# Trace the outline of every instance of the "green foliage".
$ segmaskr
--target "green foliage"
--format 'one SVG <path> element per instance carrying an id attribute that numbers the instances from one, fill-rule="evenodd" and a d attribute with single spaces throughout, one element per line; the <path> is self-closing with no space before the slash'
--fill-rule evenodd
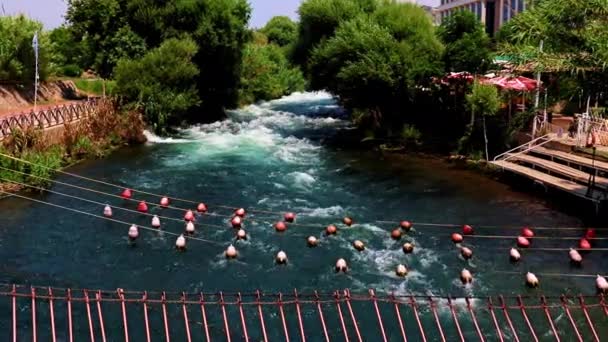
<path id="1" fill-rule="evenodd" d="M 50 61 L 51 69 L 60 76 L 77 77 L 81 74 L 83 69 L 87 67 L 86 62 L 86 45 L 82 42 L 78 42 L 71 28 L 65 26 L 61 26 L 49 32 L 50 48 Z"/>
<path id="2" fill-rule="evenodd" d="M 484 116 L 492 116 L 496 114 L 500 107 L 500 98 L 496 87 L 492 85 L 485 85 L 477 82 L 473 85 L 471 93 L 467 95 L 466 99 L 470 110 L 476 114 Z"/>
<path id="3" fill-rule="evenodd" d="M 245 46 L 244 57 L 244 64 L 243 68 L 240 92 L 240 100 L 242 105 L 252 103 L 259 100 L 268 100 L 280 97 L 296 91 L 300 91 L 304 90 L 306 82 L 300 70 L 296 67 L 290 66 L 286 58 L 280 48 L 274 44 L 262 45 L 251 43 Z"/>
<path id="4" fill-rule="evenodd" d="M 92 95 L 101 96 L 104 94 L 104 82 L 105 84 L 105 95 L 114 95 L 115 91 L 114 89 L 116 85 L 116 81 L 110 81 L 99 79 L 86 79 L 78 78 L 73 80 L 78 90 Z"/>
<path id="5" fill-rule="evenodd" d="M 279 46 L 286 46 L 293 43 L 297 36 L 297 24 L 288 17 L 284 16 L 276 16 L 270 19 L 270 20 L 260 31 L 268 37 L 268 42 L 276 44 Z"/>
<path id="6" fill-rule="evenodd" d="M 82 69 L 76 65 L 72 64 L 69 64 L 62 67 L 59 74 L 62 76 L 71 77 L 79 77 L 82 73 Z"/>
<path id="7" fill-rule="evenodd" d="M 48 35 L 42 32 L 42 24 L 37 21 L 31 20 L 22 15 L 16 16 L 0 16 L 0 80 L 5 80 L 16 81 L 30 84 L 34 83 L 35 71 L 35 55 L 32 46 L 32 42 L 35 32 L 39 32 L 39 75 L 41 80 L 45 80 L 48 75 L 49 63 L 49 42 Z"/>
<path id="8" fill-rule="evenodd" d="M 175 123 L 182 119 L 187 112 L 200 103 L 195 86 L 192 81 L 199 73 L 198 68 L 191 62 L 197 51 L 197 45 L 192 39 L 168 39 L 158 48 L 152 50 L 143 57 L 135 60 L 124 59 L 119 61 L 115 71 L 116 81 L 116 91 L 125 102 L 143 106 L 148 122 L 154 125 L 156 131 L 163 132 L 169 123 Z"/>
<path id="9" fill-rule="evenodd" d="M 422 137 L 422 133 L 415 126 L 411 125 L 404 125 L 404 126 L 401 132 L 401 137 L 404 141 L 408 142 L 412 142 L 415 144 L 420 144 L 420 142 Z"/>
<path id="10" fill-rule="evenodd" d="M 474 13 L 467 11 L 461 11 L 444 19 L 438 31 L 438 35 L 445 46 L 444 59 L 446 70 L 458 72 L 463 71 L 468 71 L 472 73 L 481 73 L 485 72 L 490 64 L 491 58 L 490 40 L 485 31 L 484 27 Z"/>

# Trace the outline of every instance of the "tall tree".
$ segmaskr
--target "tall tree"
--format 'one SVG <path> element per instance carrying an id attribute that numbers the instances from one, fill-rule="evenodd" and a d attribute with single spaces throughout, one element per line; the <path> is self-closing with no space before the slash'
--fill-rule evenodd
<path id="1" fill-rule="evenodd" d="M 297 36 L 297 24 L 288 17 L 284 16 L 276 16 L 271 18 L 268 22 L 260 31 L 265 34 L 268 39 L 268 43 L 274 43 L 282 47 L 294 43 Z"/>
<path id="2" fill-rule="evenodd" d="M 473 73 L 481 73 L 485 72 L 491 63 L 491 55 L 490 40 L 482 24 L 472 12 L 466 11 L 460 11 L 455 14 L 450 16 L 443 21 L 438 31 L 438 35 L 446 47 L 443 58 L 447 71 L 466 71 Z"/>
<path id="3" fill-rule="evenodd" d="M 39 32 L 39 73 L 41 80 L 47 79 L 48 71 L 48 65 L 49 43 L 47 34 L 41 31 L 43 27 L 40 22 L 29 19 L 22 15 L 17 16 L 6 16 L 0 17 L 0 80 L 4 80 L 17 81 L 27 83 L 33 83 L 35 72 L 35 57 L 32 45 L 32 40 L 36 32 Z"/>

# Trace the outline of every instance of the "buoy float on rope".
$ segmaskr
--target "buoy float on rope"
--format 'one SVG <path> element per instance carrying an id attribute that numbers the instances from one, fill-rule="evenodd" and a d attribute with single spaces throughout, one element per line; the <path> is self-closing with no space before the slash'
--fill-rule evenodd
<path id="1" fill-rule="evenodd" d="M 337 227 L 334 225 L 328 225 L 326 228 L 326 234 L 329 235 L 335 235 L 337 232 Z"/>
<path id="2" fill-rule="evenodd" d="M 536 287 L 539 285 L 539 281 L 535 274 L 531 273 L 532 272 L 527 272 L 526 277 L 526 284 L 530 287 Z"/>
<path id="3" fill-rule="evenodd" d="M 244 208 L 240 208 L 236 210 L 235 211 L 235 215 L 240 217 L 243 218 L 245 217 L 246 213 L 245 209 Z"/>
<path id="4" fill-rule="evenodd" d="M 241 240 L 245 240 L 247 239 L 247 235 L 245 230 L 241 229 L 240 228 L 237 232 L 237 239 Z"/>
<path id="5" fill-rule="evenodd" d="M 186 225 L 185 229 L 188 234 L 194 234 L 195 232 L 195 226 L 193 222 L 192 221 L 188 221 L 186 224 Z"/>
<path id="6" fill-rule="evenodd" d="M 287 262 L 287 256 L 285 252 L 283 251 L 279 251 L 276 257 L 276 262 L 279 264 L 286 264 Z"/>
<path id="7" fill-rule="evenodd" d="M 474 232 L 474 230 L 472 226 L 468 225 L 463 225 L 462 230 L 464 235 L 472 235 Z"/>
<path id="8" fill-rule="evenodd" d="M 296 217 L 295 213 L 289 212 L 284 215 L 284 220 L 289 223 L 293 223 L 294 222 Z"/>
<path id="9" fill-rule="evenodd" d="M 570 248 L 569 253 L 569 255 L 571 262 L 578 264 L 580 264 L 582 261 L 582 257 L 578 251 L 572 248 Z"/>
<path id="10" fill-rule="evenodd" d="M 283 232 L 287 230 L 287 226 L 284 221 L 280 221 L 276 223 L 275 223 L 274 227 L 277 232 Z"/>
<path id="11" fill-rule="evenodd" d="M 314 236 L 309 236 L 307 239 L 307 243 L 309 247 L 316 247 L 318 244 L 318 239 Z"/>
<path id="12" fill-rule="evenodd" d="M 463 236 L 461 234 L 457 233 L 453 233 L 451 236 L 452 242 L 457 243 L 461 243 L 463 240 Z"/>
<path id="13" fill-rule="evenodd" d="M 132 195 L 132 191 L 129 189 L 124 189 L 122 193 L 121 192 L 121 197 L 124 199 L 131 199 Z"/>
<path id="14" fill-rule="evenodd" d="M 592 248 L 591 243 L 586 239 L 584 238 L 579 241 L 579 248 L 580 248 L 584 250 L 588 250 Z"/>
<path id="15" fill-rule="evenodd" d="M 104 216 L 109 218 L 113 216 L 112 208 L 108 205 L 105 205 L 103 213 Z"/>
<path id="16" fill-rule="evenodd" d="M 465 268 L 461 271 L 460 278 L 463 284 L 468 284 L 472 283 L 473 279 L 471 272 Z"/>
<path id="17" fill-rule="evenodd" d="M 151 221 L 151 226 L 155 228 L 159 228 L 161 227 L 161 223 L 159 217 L 156 215 L 154 215 Z"/>
<path id="18" fill-rule="evenodd" d="M 470 248 L 466 247 L 462 247 L 461 250 L 461 254 L 463 258 L 467 260 L 473 257 L 473 252 Z"/>
<path id="19" fill-rule="evenodd" d="M 145 201 L 140 201 L 137 207 L 138 212 L 147 213 L 148 211 L 148 207 Z"/>
<path id="20" fill-rule="evenodd" d="M 510 259 L 515 262 L 519 261 L 521 258 L 521 256 L 518 250 L 514 248 L 511 248 L 510 251 Z"/>
<path id="21" fill-rule="evenodd" d="M 349 217 L 344 217 L 343 219 L 343 223 L 347 226 L 349 227 L 352 226 L 353 223 L 353 219 Z"/>
<path id="22" fill-rule="evenodd" d="M 391 233 L 391 237 L 393 240 L 397 240 L 401 239 L 402 235 L 402 233 L 400 229 L 398 228 L 396 229 L 394 229 Z"/>
<path id="23" fill-rule="evenodd" d="M 404 277 L 407 275 L 408 271 L 406 267 L 404 265 L 400 264 L 399 264 L 396 268 L 395 274 L 400 277 Z"/>
<path id="24" fill-rule="evenodd" d="M 408 221 L 402 221 L 400 222 L 400 226 L 404 231 L 408 232 L 410 231 L 412 227 L 412 223 Z"/>
<path id="25" fill-rule="evenodd" d="M 176 248 L 179 250 L 185 250 L 186 248 L 186 240 L 184 236 L 185 235 L 180 235 L 176 240 Z"/>
<path id="26" fill-rule="evenodd" d="M 347 272 L 347 265 L 346 261 L 342 258 L 341 258 L 337 260 L 335 268 L 337 272 Z"/>
<path id="27" fill-rule="evenodd" d="M 405 254 L 409 254 L 413 252 L 414 248 L 414 244 L 409 242 L 405 242 L 402 247 L 403 251 Z"/>
<path id="28" fill-rule="evenodd" d="M 592 229 L 590 228 L 586 230 L 585 235 L 585 239 L 586 239 L 590 240 L 595 238 L 596 237 L 596 233 L 595 229 Z"/>
<path id="29" fill-rule="evenodd" d="M 522 230 L 521 235 L 526 238 L 531 238 L 535 236 L 535 235 L 532 229 L 528 227 L 524 227 Z"/>
<path id="30" fill-rule="evenodd" d="M 517 239 L 517 245 L 522 248 L 526 248 L 530 246 L 530 242 L 527 237 L 519 236 Z"/>
<path id="31" fill-rule="evenodd" d="M 233 228 L 237 229 L 242 227 L 242 218 L 239 216 L 234 216 L 231 220 L 231 224 Z"/>
<path id="32" fill-rule="evenodd" d="M 194 212 L 193 214 L 192 210 L 187 210 L 184 216 L 184 220 L 187 221 L 194 221 L 195 219 Z"/>
<path id="33" fill-rule="evenodd" d="M 197 206 L 197 212 L 202 213 L 206 213 L 207 211 L 207 206 L 203 203 L 199 203 Z"/>
<path id="34" fill-rule="evenodd" d="M 237 257 L 238 255 L 236 248 L 232 245 L 231 245 L 226 249 L 225 254 L 226 258 L 232 259 Z"/>
<path id="35" fill-rule="evenodd" d="M 128 234 L 130 240 L 133 241 L 137 239 L 139 235 L 139 231 L 137 226 L 136 225 L 132 225 L 129 229 Z"/>
<path id="36" fill-rule="evenodd" d="M 362 241 L 358 240 L 356 240 L 353 242 L 353 246 L 357 251 L 361 251 L 365 250 L 365 245 Z"/>
<path id="37" fill-rule="evenodd" d="M 163 208 L 167 208 L 169 206 L 170 202 L 168 197 L 162 197 L 160 201 L 160 206 Z"/>
<path id="38" fill-rule="evenodd" d="M 599 292 L 604 293 L 606 293 L 608 290 L 608 282 L 605 277 L 598 275 L 597 274 L 596 281 L 596 286 Z"/>

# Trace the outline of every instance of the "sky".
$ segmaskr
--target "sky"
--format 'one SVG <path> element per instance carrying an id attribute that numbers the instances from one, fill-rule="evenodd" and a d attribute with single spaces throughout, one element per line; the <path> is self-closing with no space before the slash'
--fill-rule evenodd
<path id="1" fill-rule="evenodd" d="M 7 15 L 23 13 L 32 18 L 42 21 L 46 29 L 51 29 L 60 25 L 64 21 L 63 17 L 65 13 L 67 5 L 67 0 L 0 0 L 0 3 L 4 10 L 2 14 L 6 13 Z M 297 8 L 302 0 L 249 0 L 253 10 L 250 26 L 255 27 L 261 27 L 272 17 L 278 15 L 287 15 L 297 20 Z M 436 6 L 440 0 L 418 0 L 422 4 Z"/>

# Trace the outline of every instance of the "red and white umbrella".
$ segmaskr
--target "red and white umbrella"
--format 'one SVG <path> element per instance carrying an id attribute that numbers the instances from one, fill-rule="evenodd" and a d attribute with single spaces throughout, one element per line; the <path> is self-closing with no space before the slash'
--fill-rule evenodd
<path id="1" fill-rule="evenodd" d="M 524 91 L 531 91 L 537 89 L 539 85 L 536 80 L 521 76 L 514 77 L 508 76 L 500 76 L 481 81 L 482 83 L 495 85 L 505 90 Z"/>

